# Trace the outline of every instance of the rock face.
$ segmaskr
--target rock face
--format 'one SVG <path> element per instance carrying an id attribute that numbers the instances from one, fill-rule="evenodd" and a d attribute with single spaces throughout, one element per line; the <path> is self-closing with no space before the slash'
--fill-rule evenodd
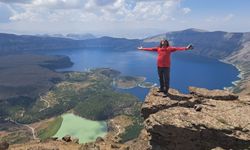
<path id="1" fill-rule="evenodd" d="M 7 141 L 3 141 L 1 142 L 0 140 L 0 150 L 7 150 L 9 147 L 9 143 L 5 142 Z"/>
<path id="2" fill-rule="evenodd" d="M 192 94 L 198 97 L 209 98 L 207 99 L 222 100 L 237 100 L 238 98 L 238 96 L 229 92 L 230 91 L 214 90 L 208 90 L 203 88 L 189 87 L 190 94 Z"/>
<path id="3" fill-rule="evenodd" d="M 73 140 L 71 139 L 72 137 L 68 135 L 65 136 L 61 139 L 66 142 L 71 142 Z"/>
<path id="4" fill-rule="evenodd" d="M 180 102 L 183 102 L 180 100 L 187 100 L 192 98 L 192 96 L 190 95 L 181 94 L 179 91 L 172 89 L 170 89 L 170 93 L 172 93 L 171 98 L 174 99 L 170 101 L 170 99 L 168 98 L 163 98 L 161 97 L 163 96 L 158 93 L 156 88 L 155 88 L 151 90 L 151 91 L 146 98 L 141 110 L 142 115 L 144 118 L 144 119 L 148 118 L 150 114 L 153 114 L 159 111 L 160 110 L 169 109 L 167 108 L 178 106 Z"/>
<path id="5" fill-rule="evenodd" d="M 145 120 L 144 122 L 145 128 L 150 137 L 149 144 L 151 145 L 151 149 L 162 150 L 196 150 L 225 149 L 238 149 L 236 150 L 250 149 L 250 97 L 241 98 L 229 92 L 221 90 L 210 90 L 192 87 L 189 88 L 191 94 L 186 95 L 172 89 L 170 91 L 170 96 L 166 98 L 163 98 L 162 94 L 157 92 L 156 88 L 151 89 L 142 107 L 142 114 Z M 202 108 L 198 112 L 193 108 L 198 106 Z"/>

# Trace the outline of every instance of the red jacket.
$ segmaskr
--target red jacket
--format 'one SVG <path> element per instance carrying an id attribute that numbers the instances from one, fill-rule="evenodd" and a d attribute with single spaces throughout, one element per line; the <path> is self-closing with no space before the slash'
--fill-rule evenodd
<path id="1" fill-rule="evenodd" d="M 158 53 L 157 66 L 160 67 L 170 67 L 171 62 L 171 58 L 170 55 L 172 52 L 179 51 L 187 50 L 187 48 L 185 47 L 174 47 L 168 46 L 170 47 L 166 47 L 160 48 L 161 47 L 146 48 L 142 48 L 142 50 L 153 51 L 157 51 Z"/>

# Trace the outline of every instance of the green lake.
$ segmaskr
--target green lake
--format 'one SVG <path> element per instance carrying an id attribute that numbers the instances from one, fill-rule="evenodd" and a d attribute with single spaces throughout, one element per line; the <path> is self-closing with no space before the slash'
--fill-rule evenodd
<path id="1" fill-rule="evenodd" d="M 84 143 L 88 142 L 95 141 L 97 137 L 102 137 L 106 135 L 107 131 L 107 125 L 105 121 L 94 121 L 83 118 L 70 113 L 71 114 L 66 114 L 62 115 L 63 119 L 63 120 L 62 124 L 60 128 L 54 136 L 55 137 L 61 138 L 65 136 L 65 135 L 69 135 L 73 137 L 78 138 L 80 143 Z"/>

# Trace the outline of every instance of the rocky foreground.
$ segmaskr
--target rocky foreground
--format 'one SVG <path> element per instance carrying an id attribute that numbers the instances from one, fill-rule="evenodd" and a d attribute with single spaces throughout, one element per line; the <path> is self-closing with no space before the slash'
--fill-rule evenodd
<path id="1" fill-rule="evenodd" d="M 239 150 L 250 149 L 250 97 L 239 97 L 229 92 L 220 90 L 214 90 L 210 91 L 206 89 L 191 87 L 189 88 L 190 94 L 186 95 L 182 94 L 175 90 L 170 91 L 171 95 L 167 98 L 162 98 L 161 94 L 157 93 L 157 89 L 152 89 L 146 98 L 144 105 L 142 107 L 142 113 L 145 120 L 145 128 L 150 136 L 150 149 L 168 150 L 197 150 L 224 149 L 235 149 Z"/>
<path id="2" fill-rule="evenodd" d="M 245 150 L 250 149 L 250 96 L 238 96 L 227 91 L 217 90 L 210 90 L 199 88 L 191 87 L 189 88 L 190 94 L 183 94 L 171 88 L 169 97 L 163 97 L 162 93 L 158 93 L 156 88 L 151 89 L 151 90 L 147 96 L 141 110 L 143 116 L 145 120 L 144 123 L 145 129 L 143 129 L 140 136 L 136 139 L 123 144 L 118 141 L 112 141 L 100 138 L 96 140 L 96 142 L 75 146 L 70 145 L 72 150 L 72 148 L 86 150 L 109 150 L 113 149 L 134 150 L 209 150 L 214 149 L 221 150 L 225 149 L 240 150 Z M 53 149 L 53 147 L 48 147 L 50 142 L 49 141 L 42 144 L 38 142 L 39 146 L 33 145 L 28 148 L 34 150 L 39 149 Z M 18 149 L 24 146 L 22 145 L 17 146 L 11 146 L 10 149 Z M 61 141 L 63 149 L 67 148 L 65 141 Z M 55 145 L 54 149 L 59 149 L 61 148 Z"/>

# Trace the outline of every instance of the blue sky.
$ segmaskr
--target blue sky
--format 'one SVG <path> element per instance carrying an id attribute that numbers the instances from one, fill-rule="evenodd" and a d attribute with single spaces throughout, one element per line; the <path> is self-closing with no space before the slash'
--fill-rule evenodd
<path id="1" fill-rule="evenodd" d="M 76 33 L 82 34 L 85 33 L 92 33 L 96 35 L 104 35 L 133 38 L 144 37 L 169 31 L 183 30 L 189 28 L 197 28 L 210 31 L 221 30 L 231 32 L 249 32 L 250 22 L 250 0 L 0 0 L 0 32 L 23 34 L 52 34 L 61 33 L 59 34 Z"/>

